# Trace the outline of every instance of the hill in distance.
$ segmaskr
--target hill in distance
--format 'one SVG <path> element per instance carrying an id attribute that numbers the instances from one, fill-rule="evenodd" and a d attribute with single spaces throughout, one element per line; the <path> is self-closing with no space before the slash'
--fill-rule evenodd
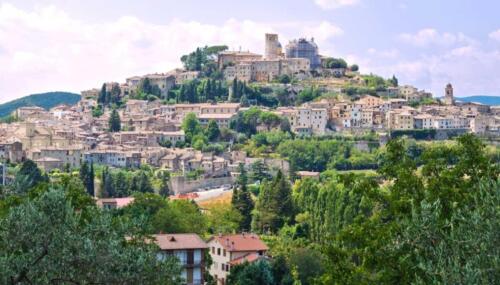
<path id="1" fill-rule="evenodd" d="M 9 115 L 18 108 L 26 106 L 37 106 L 41 107 L 45 109 L 49 109 L 55 106 L 62 104 L 73 105 L 80 101 L 81 97 L 79 94 L 67 92 L 62 92 L 58 91 L 56 92 L 50 92 L 44 93 L 34 94 L 17 99 L 0 105 L 0 117 L 4 117 Z"/>
<path id="2" fill-rule="evenodd" d="M 500 105 L 500 96 L 490 96 L 476 95 L 478 96 L 458 97 L 454 98 L 458 101 L 465 102 L 475 102 L 487 105 L 496 106 Z"/>

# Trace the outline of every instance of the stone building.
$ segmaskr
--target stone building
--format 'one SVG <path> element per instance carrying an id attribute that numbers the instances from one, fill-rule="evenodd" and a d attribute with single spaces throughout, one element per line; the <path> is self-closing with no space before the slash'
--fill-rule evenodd
<path id="1" fill-rule="evenodd" d="M 444 103 L 447 105 L 454 105 L 455 101 L 454 100 L 453 88 L 451 84 L 449 83 L 448 83 L 445 88 L 445 94 Z"/>
<path id="2" fill-rule="evenodd" d="M 310 68 L 315 68 L 320 67 L 321 63 L 320 57 L 318 53 L 318 47 L 314 40 L 315 39 L 308 40 L 304 38 L 299 38 L 301 39 L 291 41 L 287 44 L 286 49 L 286 58 L 305 58 L 309 60 L 310 64 Z"/>

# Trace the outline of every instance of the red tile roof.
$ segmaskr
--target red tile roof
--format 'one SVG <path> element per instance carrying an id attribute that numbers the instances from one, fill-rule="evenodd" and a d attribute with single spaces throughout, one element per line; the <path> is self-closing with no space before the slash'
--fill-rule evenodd
<path id="1" fill-rule="evenodd" d="M 231 261 L 230 262 L 231 265 L 236 265 L 241 264 L 247 262 L 251 263 L 263 258 L 265 258 L 257 253 L 253 252 L 248 254 L 247 254 Z"/>
<path id="2" fill-rule="evenodd" d="M 266 251 L 269 249 L 264 242 L 260 239 L 258 235 L 252 234 L 236 234 L 232 235 L 226 235 L 214 236 L 209 240 L 216 239 L 220 245 L 228 251 Z"/>
<path id="3" fill-rule="evenodd" d="M 165 250 L 188 249 L 204 249 L 209 247 L 197 234 L 158 234 L 153 236 L 155 239 L 156 244 L 160 247 L 161 250 Z"/>

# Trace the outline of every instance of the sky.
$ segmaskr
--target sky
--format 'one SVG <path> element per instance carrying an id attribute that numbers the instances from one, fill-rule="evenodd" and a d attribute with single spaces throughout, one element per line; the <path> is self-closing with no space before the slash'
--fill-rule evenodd
<path id="1" fill-rule="evenodd" d="M 359 64 L 361 73 L 372 73 L 387 77 L 396 75 L 401 84 L 410 84 L 442 97 L 445 84 L 451 82 L 454 86 L 456 96 L 483 95 L 500 95 L 500 1 L 492 0 L 297 0 L 276 1 L 264 0 L 240 1 L 149 0 L 133 1 L 111 0 L 24 0 L 0 1 L 0 103 L 30 94 L 51 91 L 70 91 L 75 92 L 101 86 L 103 82 L 117 81 L 124 82 L 127 77 L 165 71 L 181 66 L 179 58 L 199 46 L 225 44 L 235 50 L 246 50 L 263 53 L 265 32 L 276 32 L 283 46 L 291 39 L 302 37 L 314 38 L 322 55 L 345 58 L 350 64 Z"/>

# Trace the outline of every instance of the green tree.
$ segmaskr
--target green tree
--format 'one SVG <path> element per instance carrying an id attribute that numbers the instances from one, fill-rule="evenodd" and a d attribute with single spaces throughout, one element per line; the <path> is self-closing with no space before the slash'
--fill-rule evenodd
<path id="1" fill-rule="evenodd" d="M 206 131 L 206 135 L 209 141 L 215 141 L 219 138 L 220 134 L 220 130 L 218 125 L 215 120 L 210 120 L 207 127 Z"/>
<path id="2" fill-rule="evenodd" d="M 275 232 L 287 223 L 292 222 L 294 214 L 293 202 L 291 192 L 291 187 L 289 182 L 283 173 L 279 170 L 275 178 L 270 182 L 263 183 L 255 206 L 254 217 L 252 224 L 253 229 L 259 232 L 267 232 L 265 231 Z"/>
<path id="3" fill-rule="evenodd" d="M 113 179 L 112 175 L 107 167 L 106 167 L 104 168 L 103 168 L 101 176 L 102 178 L 101 196 L 107 198 L 112 197 L 116 197 L 116 194 L 114 186 Z"/>
<path id="4" fill-rule="evenodd" d="M 128 179 L 124 171 L 120 170 L 112 175 L 113 177 L 113 186 L 115 190 L 116 196 L 117 197 L 126 197 L 130 195 L 128 181 Z"/>
<path id="5" fill-rule="evenodd" d="M 0 282 L 4 284 L 166 284 L 179 284 L 181 268 L 173 257 L 162 260 L 157 259 L 158 248 L 152 244 L 146 244 L 143 239 L 130 231 L 128 225 L 114 222 L 111 217 L 95 209 L 93 218 L 84 222 L 81 215 L 73 209 L 62 191 L 51 190 L 36 199 L 12 209 L 6 218 L 0 221 Z M 125 237 L 132 238 L 128 242 Z"/>
<path id="6" fill-rule="evenodd" d="M 117 110 L 115 109 L 112 110 L 109 120 L 109 131 L 112 132 L 119 132 L 121 129 L 121 120 Z"/>
<path id="7" fill-rule="evenodd" d="M 106 85 L 105 82 L 102 86 L 97 99 L 97 102 L 103 105 L 107 105 L 108 103 L 107 98 L 108 98 L 106 89 Z"/>
<path id="8" fill-rule="evenodd" d="M 230 274 L 228 275 L 227 282 L 228 285 L 271 285 L 275 284 L 274 281 L 271 267 L 268 262 L 264 260 L 260 260 L 260 261 L 238 265 L 231 267 Z"/>
<path id="9" fill-rule="evenodd" d="M 272 178 L 270 174 L 269 175 L 269 170 L 267 166 L 264 162 L 263 160 L 259 159 L 254 162 L 251 166 L 251 178 L 253 181 L 257 181 L 261 182 L 265 180 L 268 180 Z"/>
<path id="10" fill-rule="evenodd" d="M 81 164 L 80 168 L 79 173 L 80 178 L 84 185 L 86 190 L 89 195 L 94 196 L 95 192 L 94 187 L 94 172 L 93 163 L 90 163 L 90 166 L 87 161 L 85 161 Z"/>
<path id="11" fill-rule="evenodd" d="M 323 67 L 326 68 L 334 69 L 337 68 L 347 68 L 348 65 L 347 64 L 345 60 L 341 58 L 327 58 L 324 62 Z"/>
<path id="12" fill-rule="evenodd" d="M 287 84 L 291 82 L 291 79 L 289 75 L 285 74 L 278 76 L 278 82 L 279 82 L 283 84 Z"/>
<path id="13" fill-rule="evenodd" d="M 137 190 L 135 191 L 138 191 L 142 193 L 153 193 L 154 191 L 148 176 L 145 172 L 146 171 L 141 171 L 136 175 L 137 179 Z"/>
<path id="14" fill-rule="evenodd" d="M 213 234 L 217 234 L 221 233 L 223 234 L 230 233 L 234 233 L 238 231 L 240 227 L 240 224 L 243 219 L 243 217 L 238 210 L 234 209 L 232 205 L 228 205 L 225 203 L 216 203 L 211 205 L 206 214 L 207 218 L 209 232 Z"/>
<path id="15" fill-rule="evenodd" d="M 233 194 L 231 202 L 232 207 L 239 212 L 242 217 L 240 224 L 240 231 L 249 231 L 251 228 L 252 216 L 251 214 L 254 207 L 254 203 L 252 199 L 251 195 L 247 187 L 248 181 L 247 173 L 245 169 L 243 164 L 240 163 L 238 168 L 239 174 L 237 181 L 237 186 L 233 190 Z"/>
<path id="16" fill-rule="evenodd" d="M 116 84 L 113 84 L 111 89 L 110 96 L 110 103 L 115 104 L 119 104 L 121 99 L 121 90 L 119 84 L 115 83 Z"/>
<path id="17" fill-rule="evenodd" d="M 24 189 L 19 189 L 18 195 L 19 194 L 26 192 L 31 188 L 42 182 L 48 182 L 48 177 L 42 174 L 42 172 L 33 161 L 28 159 L 22 163 L 20 168 L 16 175 L 15 183 L 20 183 Z"/>
<path id="18" fill-rule="evenodd" d="M 160 209 L 153 218 L 153 226 L 156 232 L 181 233 L 194 233 L 201 234 L 205 233 L 207 226 L 206 219 L 195 202 L 184 200 L 175 200 L 167 204 L 169 205 Z"/>
<path id="19" fill-rule="evenodd" d="M 186 141 L 192 143 L 192 138 L 196 135 L 202 132 L 202 130 L 199 121 L 194 113 L 188 113 L 184 119 L 182 123 L 182 128 L 185 133 L 186 139 Z"/>

